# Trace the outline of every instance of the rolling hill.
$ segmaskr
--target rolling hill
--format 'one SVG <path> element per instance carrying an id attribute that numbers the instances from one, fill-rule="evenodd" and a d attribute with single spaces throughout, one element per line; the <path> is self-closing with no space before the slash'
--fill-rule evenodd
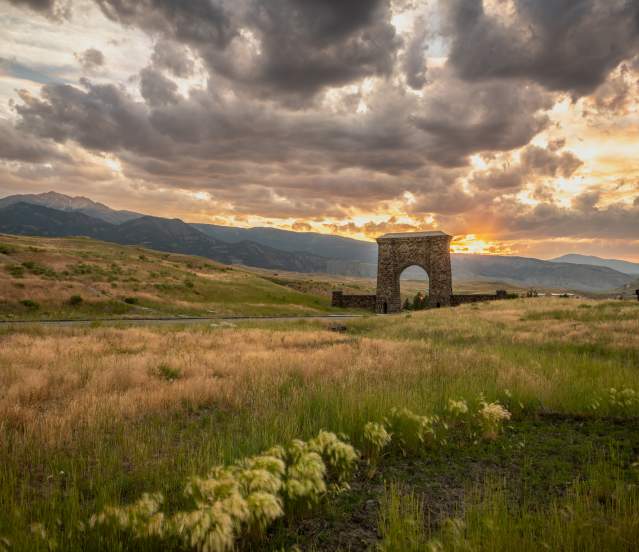
<path id="1" fill-rule="evenodd" d="M 288 285 L 278 282 L 274 277 L 240 267 L 231 267 L 195 256 L 159 252 L 136 246 L 126 246 L 84 238 L 58 238 L 2 235 L 0 239 L 0 320 L 23 319 L 112 318 L 182 316 L 318 314 L 334 311 L 330 306 L 330 293 L 325 289 Z"/>
<path id="2" fill-rule="evenodd" d="M 203 256 L 226 264 L 237 264 L 275 270 L 375 278 L 377 269 L 377 244 L 344 237 L 310 232 L 296 232 L 270 228 L 238 228 L 204 224 L 189 224 L 184 221 L 143 215 L 129 211 L 116 211 L 85 198 L 74 198 L 51 192 L 46 194 L 12 196 L 0 200 L 0 232 L 23 235 L 56 236 L 85 236 L 121 244 L 140 245 L 158 250 Z M 452 258 L 453 276 L 457 281 L 501 282 L 520 287 L 532 286 L 586 292 L 607 292 L 632 286 L 639 272 L 631 272 L 639 264 L 575 255 L 549 261 L 520 257 L 454 254 Z M 408 268 L 402 278 L 417 279 L 422 277 L 418 271 Z"/>

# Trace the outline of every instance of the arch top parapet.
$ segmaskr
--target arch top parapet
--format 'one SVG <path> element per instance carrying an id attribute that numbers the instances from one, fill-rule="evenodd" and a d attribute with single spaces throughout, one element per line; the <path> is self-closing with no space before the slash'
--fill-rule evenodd
<path id="1" fill-rule="evenodd" d="M 440 237 L 452 238 L 452 236 L 441 231 L 426 231 L 424 232 L 417 232 L 395 233 L 388 233 L 378 237 L 376 241 L 380 241 L 403 239 L 418 239 L 422 238 L 426 239 L 431 238 L 442 238 Z"/>

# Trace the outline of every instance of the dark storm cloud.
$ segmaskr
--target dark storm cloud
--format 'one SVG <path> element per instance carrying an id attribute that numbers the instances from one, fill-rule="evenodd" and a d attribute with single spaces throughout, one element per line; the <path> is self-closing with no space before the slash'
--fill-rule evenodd
<path id="1" fill-rule="evenodd" d="M 67 85 L 45 85 L 42 90 L 41 97 L 35 97 L 25 92 L 20 93 L 23 103 L 15 107 L 21 118 L 18 125 L 21 130 L 43 138 L 49 138 L 59 142 L 72 140 L 89 149 L 112 152 L 129 148 L 144 154 L 152 154 L 160 156 L 166 153 L 166 141 L 153 131 L 147 119 L 145 106 L 132 100 L 115 85 L 95 85 L 83 79 L 85 90 Z"/>
<path id="2" fill-rule="evenodd" d="M 505 239 L 526 237 L 531 238 L 567 237 L 578 238 L 619 239 L 634 239 L 639 233 L 639 207 L 618 203 L 610 205 L 604 208 L 597 208 L 592 202 L 597 198 L 590 196 L 577 201 L 573 208 L 564 208 L 551 203 L 542 203 L 533 208 L 525 208 L 520 205 L 509 211 L 502 208 L 502 214 L 495 213 L 503 225 Z"/>
<path id="3" fill-rule="evenodd" d="M 498 169 L 492 169 L 487 171 L 483 171 L 475 175 L 472 180 L 473 184 L 478 190 L 496 192 L 502 194 L 510 194 L 519 192 L 525 184 L 525 173 L 518 165 L 517 167 Z"/>
<path id="4" fill-rule="evenodd" d="M 9 4 L 10 3 L 19 7 L 26 7 L 31 9 L 35 11 L 44 12 L 52 12 L 56 2 L 55 0 L 9 0 Z"/>
<path id="5" fill-rule="evenodd" d="M 558 96 L 554 89 L 578 95 L 597 90 L 578 107 L 611 116 L 632 107 L 636 86 L 639 9 L 637 1 L 515 0 L 516 18 L 494 19 L 479 1 L 449 0 L 443 3 L 451 54 L 447 66 L 426 65 L 426 19 L 417 20 L 411 33 L 401 38 L 394 32 L 388 0 L 95 0 L 109 19 L 146 31 L 155 42 L 149 65 L 137 76 L 141 98 L 117 86 L 83 81 L 78 87 L 37 77 L 44 85 L 36 96 L 22 92 L 17 127 L 0 123 L 0 156 L 9 161 L 0 166 L 0 179 L 14 189 L 34 184 L 48 190 L 63 181 L 69 188 L 139 186 L 157 205 L 181 197 L 192 209 L 188 192 L 208 191 L 212 200 L 193 209 L 225 214 L 295 218 L 301 230 L 307 217 L 350 217 L 355 210 L 385 212 L 401 210 L 418 220 L 434 218 L 449 231 L 473 233 L 491 228 L 510 239 L 569 237 L 634 239 L 639 233 L 639 201 L 606 205 L 606 190 L 592 189 L 576 197 L 568 208 L 553 204 L 552 177 L 572 177 L 582 164 L 558 139 L 545 148 L 529 145 L 532 138 L 550 124 L 546 113 Z M 203 67 L 208 85 L 180 93 L 174 78 L 187 78 Z M 75 148 L 77 144 L 95 154 L 112 153 L 121 162 L 124 178 L 95 157 Z M 11 0 L 51 16 L 60 11 L 56 2 Z M 504 152 L 523 147 L 519 162 L 495 168 Z M 473 172 L 467 161 L 472 154 L 482 154 L 492 168 Z M 367 233 L 402 228 L 402 224 L 392 220 L 366 226 Z M 536 206 L 523 205 L 516 197 L 524 189 L 542 202 Z M 324 90 L 346 84 L 356 85 L 323 96 Z M 610 72 L 627 58 L 628 69 Z M 60 155 L 61 150 L 77 156 L 72 162 Z M 437 40 L 431 50 L 441 55 Z M 361 83 L 368 75 L 380 78 Z"/>
<path id="6" fill-rule="evenodd" d="M 448 76 L 443 76 L 426 89 L 421 110 L 414 117 L 414 124 L 428 135 L 426 142 L 429 146 L 429 158 L 444 166 L 457 166 L 465 164 L 468 155 L 482 151 L 506 151 L 526 145 L 531 139 L 548 125 L 549 121 L 543 111 L 551 107 L 551 99 L 536 86 L 520 82 L 489 81 L 465 83 Z"/>
<path id="7" fill-rule="evenodd" d="M 0 159 L 30 163 L 42 163 L 53 160 L 66 160 L 67 156 L 59 152 L 51 142 L 44 140 L 35 140 L 32 135 L 25 134 L 17 130 L 13 125 L 6 121 L 0 119 Z"/>
<path id="8" fill-rule="evenodd" d="M 562 176 L 566 178 L 570 177 L 583 163 L 580 159 L 570 152 L 557 153 L 551 149 L 545 149 L 532 145 L 525 148 L 521 155 L 521 163 L 523 168 L 527 171 L 546 176 Z"/>
<path id="9" fill-rule="evenodd" d="M 536 182 L 539 177 L 553 177 L 562 176 L 566 178 L 570 177 L 584 163 L 571 152 L 559 152 L 556 142 L 550 144 L 547 149 L 532 145 L 525 147 L 521 152 L 519 163 L 496 169 L 492 168 L 488 170 L 475 172 L 472 178 L 471 182 L 475 189 L 483 192 L 488 191 L 499 194 L 515 194 L 522 190 L 526 185 Z M 539 197 L 548 197 L 548 190 L 538 186 L 535 192 Z"/>
<path id="10" fill-rule="evenodd" d="M 164 0 L 95 0 L 107 17 L 122 24 L 134 26 L 151 33 L 156 34 L 198 47 L 225 48 L 235 33 L 234 26 L 227 11 L 217 2 L 213 0 L 196 0 L 186 1 Z"/>
<path id="11" fill-rule="evenodd" d="M 68 16 L 70 12 L 70 0 L 8 0 L 10 4 L 20 7 L 24 7 L 40 13 L 52 19 L 61 19 Z"/>
<path id="12" fill-rule="evenodd" d="M 400 43 L 390 22 L 390 9 L 388 0 L 327 0 L 320 2 L 313 0 L 274 0 L 267 2 L 254 0 L 247 13 L 246 21 L 260 40 L 262 54 L 255 70 L 242 75 L 233 70 L 231 65 L 225 69 L 232 75 L 274 89 L 311 94 L 327 85 L 341 85 L 366 76 L 390 74 L 393 68 L 396 51 Z"/>
<path id="13" fill-rule="evenodd" d="M 412 36 L 406 47 L 403 61 L 407 84 L 412 88 L 418 90 L 422 88 L 426 82 L 426 74 L 427 70 L 425 57 L 427 47 L 426 40 L 428 36 L 428 29 L 423 17 L 419 17 L 415 22 Z"/>
<path id="14" fill-rule="evenodd" d="M 447 32 L 452 41 L 448 63 L 456 69 L 461 78 L 471 81 L 489 78 L 525 78 L 533 80 L 552 90 L 567 91 L 578 97 L 591 92 L 605 80 L 610 71 L 622 61 L 635 55 L 639 48 L 639 3 L 635 0 L 514 0 L 515 16 L 511 21 L 493 17 L 485 11 L 481 0 L 446 0 L 440 3 L 446 12 Z"/>
<path id="15" fill-rule="evenodd" d="M 369 75 L 387 75 L 392 72 L 397 50 L 401 43 L 390 21 L 389 0 L 271 0 L 267 2 L 252 0 L 231 3 L 209 0 L 195 0 L 191 2 L 174 2 L 170 0 L 96 0 L 107 17 L 125 24 L 136 26 L 148 32 L 186 45 L 198 52 L 211 72 L 229 79 L 248 92 L 258 95 L 268 93 L 289 104 L 302 103 L 326 86 L 345 84 Z"/>
<path id="16" fill-rule="evenodd" d="M 104 54 L 99 50 L 94 48 L 90 48 L 75 55 L 83 70 L 89 72 L 94 70 L 104 65 L 105 61 Z"/>
<path id="17" fill-rule="evenodd" d="M 140 91 L 142 96 L 146 101 L 149 106 L 157 106 L 176 103 L 178 101 L 177 84 L 152 68 L 145 68 L 140 73 Z"/>
<path id="18" fill-rule="evenodd" d="M 155 45 L 151 60 L 154 67 L 167 70 L 177 77 L 187 77 L 192 74 L 195 65 L 188 55 L 185 48 L 181 45 L 175 42 L 167 40 L 160 40 Z"/>

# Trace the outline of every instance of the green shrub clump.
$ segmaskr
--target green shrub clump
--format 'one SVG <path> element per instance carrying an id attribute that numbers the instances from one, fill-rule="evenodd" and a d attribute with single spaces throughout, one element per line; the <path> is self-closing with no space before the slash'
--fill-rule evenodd
<path id="1" fill-rule="evenodd" d="M 145 494 L 135 503 L 120 507 L 110 506 L 90 518 L 89 527 L 95 530 L 104 529 L 123 532 L 136 539 L 153 539 L 154 543 L 170 546 L 180 545 L 190 549 L 209 552 L 232 552 L 239 543 L 256 543 L 273 523 L 284 516 L 307 511 L 325 497 L 349 489 L 348 482 L 359 462 L 360 454 L 343 436 L 323 430 L 308 441 L 294 440 L 286 447 L 276 446 L 259 455 L 243 459 L 231 465 L 214 467 L 206 477 L 191 477 L 184 490 L 182 504 L 187 505 L 186 509 L 171 513 L 163 512 L 164 497 L 161 493 Z M 418 452 L 447 442 L 443 438 L 450 425 L 463 424 L 473 425 L 487 439 L 497 438 L 504 421 L 510 418 L 509 411 L 497 402 L 488 403 L 480 396 L 475 408 L 470 408 L 464 400 L 450 400 L 443 416 L 420 416 L 405 408 L 394 408 L 383 423 L 369 422 L 364 426 L 363 437 L 365 455 L 370 465 L 379 461 L 383 450 L 394 440 L 403 453 Z"/>
<path id="2" fill-rule="evenodd" d="M 20 304 L 29 309 L 35 310 L 39 309 L 40 305 L 35 301 L 30 299 L 25 299 L 20 301 Z"/>
<path id="3" fill-rule="evenodd" d="M 158 376 L 163 379 L 170 382 L 180 379 L 182 377 L 182 373 L 179 369 L 163 363 L 158 366 L 157 371 Z"/>
<path id="4" fill-rule="evenodd" d="M 0 243 L 0 254 L 9 255 L 15 254 L 17 250 L 13 247 L 7 244 Z"/>
<path id="5" fill-rule="evenodd" d="M 331 488 L 342 490 L 343 486 L 334 486 L 350 477 L 359 456 L 353 447 L 330 432 L 320 432 L 317 437 L 307 442 L 296 440 L 287 448 L 275 447 L 257 456 L 246 458 L 232 465 L 214 467 L 206 477 L 192 477 L 184 490 L 184 499 L 190 503 L 190 508 L 170 515 L 160 511 L 165 500 L 161 493 L 145 494 L 132 505 L 121 507 L 107 507 L 100 513 L 91 517 L 89 526 L 93 528 L 101 527 L 126 532 L 138 539 L 157 539 L 166 543 L 180 542 L 185 547 L 208 552 L 225 552 L 234 550 L 239 539 L 255 540 L 263 536 L 269 526 L 285 514 L 285 509 L 315 503 Z"/>
<path id="6" fill-rule="evenodd" d="M 76 294 L 71 296 L 68 301 L 68 304 L 72 306 L 77 306 L 83 303 L 83 298 L 79 295 Z"/>

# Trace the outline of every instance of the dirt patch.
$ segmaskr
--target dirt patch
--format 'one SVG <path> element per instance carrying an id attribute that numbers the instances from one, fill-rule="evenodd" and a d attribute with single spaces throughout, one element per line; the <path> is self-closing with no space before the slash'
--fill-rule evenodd
<path id="1" fill-rule="evenodd" d="M 344 550 L 355 552 L 371 550 L 379 540 L 378 527 L 379 506 L 383 495 L 385 482 L 397 480 L 422 498 L 426 515 L 424 522 L 430 532 L 436 531 L 444 520 L 462 514 L 465 497 L 471 487 L 489 480 L 502 482 L 514 504 L 525 499 L 527 504 L 542 507 L 563 494 L 570 484 L 585 473 L 595 454 L 606 454 L 612 447 L 627 466 L 639 458 L 639 427 L 636 420 L 565 417 L 549 415 L 542 419 L 522 420 L 511 425 L 500 441 L 471 446 L 442 448 L 418 458 L 405 458 L 398 454 L 388 455 L 376 476 L 368 480 L 361 471 L 352 484 L 352 490 L 330 500 L 311 516 L 294 521 L 276 528 L 270 542 L 269 551 L 298 544 L 303 549 L 327 551 Z"/>

